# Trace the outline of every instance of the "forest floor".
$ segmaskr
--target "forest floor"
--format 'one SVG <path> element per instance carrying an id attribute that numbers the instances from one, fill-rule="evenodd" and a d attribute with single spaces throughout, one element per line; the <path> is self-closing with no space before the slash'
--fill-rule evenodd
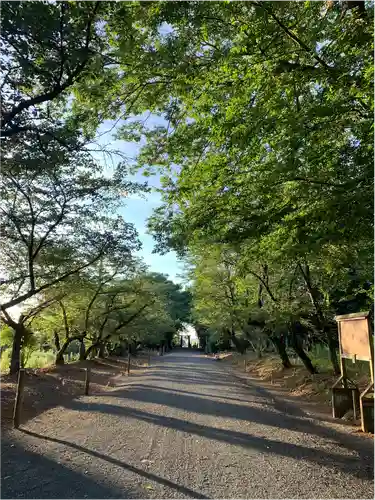
<path id="1" fill-rule="evenodd" d="M 230 352 L 223 352 L 218 355 L 220 362 L 232 369 L 245 380 L 259 381 L 265 386 L 294 402 L 328 417 L 332 414 L 331 399 L 331 388 L 339 377 L 332 374 L 332 370 L 323 363 L 318 367 L 319 373 L 311 376 L 304 367 L 297 364 L 296 360 L 292 360 L 293 367 L 285 370 L 281 365 L 279 358 L 275 355 L 267 353 L 263 358 L 258 359 L 254 353 L 247 353 L 245 356 Z M 368 363 L 356 368 L 349 367 L 350 377 L 356 381 L 360 391 L 364 390 L 370 382 L 370 376 Z M 360 426 L 360 420 L 353 421 L 349 416 L 348 420 L 352 425 Z"/>
<path id="2" fill-rule="evenodd" d="M 69 400 L 84 393 L 85 368 L 90 367 L 90 392 L 106 392 L 115 386 L 118 378 L 127 376 L 127 359 L 118 357 L 109 357 L 101 360 L 97 359 L 92 361 L 79 361 L 63 365 L 44 368 L 26 370 L 25 388 L 23 394 L 22 417 L 24 422 L 51 408 L 60 405 L 62 401 Z M 7 375 L 2 375 L 0 384 L 1 390 L 1 428 L 12 425 L 13 410 L 17 384 L 17 376 Z M 141 353 L 136 357 L 132 357 L 130 365 L 130 378 L 147 368 L 148 358 L 148 353 Z"/>
<path id="3" fill-rule="evenodd" d="M 302 404 L 308 402 L 315 408 L 319 407 L 322 412 L 327 414 L 331 412 L 330 405 L 330 389 L 337 377 L 327 373 L 321 373 L 310 377 L 305 368 L 298 366 L 294 366 L 289 369 L 283 369 L 279 360 L 274 355 L 266 356 L 259 360 L 252 353 L 248 354 L 244 357 L 236 354 L 222 353 L 219 360 L 244 380 L 258 380 L 264 385 L 298 403 Z M 246 359 L 246 368 L 243 364 Z"/>
<path id="4" fill-rule="evenodd" d="M 282 396 L 245 374 L 246 382 L 240 380 L 241 374 L 224 363 L 216 362 L 197 352 L 175 350 L 163 357 L 153 357 L 151 366 L 134 370 L 131 376 L 110 373 L 113 383 L 93 385 L 89 396 L 82 396 L 82 380 L 78 380 L 80 395 L 60 399 L 59 404 L 24 420 L 20 430 L 2 429 L 2 498 L 373 498 L 373 441 L 350 426 L 327 420 Z"/>

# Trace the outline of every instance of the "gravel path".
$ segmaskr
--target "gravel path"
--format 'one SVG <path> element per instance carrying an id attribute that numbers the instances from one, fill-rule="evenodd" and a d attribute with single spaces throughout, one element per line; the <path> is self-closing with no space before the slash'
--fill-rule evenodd
<path id="1" fill-rule="evenodd" d="M 27 423 L 21 431 L 13 431 L 2 436 L 2 498 L 300 498 L 373 498 L 373 441 L 337 424 L 316 421 L 297 407 L 284 403 L 259 386 L 247 386 L 228 373 L 220 363 L 191 352 L 179 351 L 157 359 L 146 373 L 121 380 L 122 385 L 107 394 L 78 398 L 63 407 L 54 408 Z"/>

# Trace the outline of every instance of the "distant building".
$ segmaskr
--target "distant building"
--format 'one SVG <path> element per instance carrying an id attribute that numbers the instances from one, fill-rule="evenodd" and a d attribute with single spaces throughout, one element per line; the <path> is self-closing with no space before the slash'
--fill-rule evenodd
<path id="1" fill-rule="evenodd" d="M 193 347 L 194 345 L 198 347 L 199 349 L 200 345 L 199 338 L 195 329 L 192 325 L 188 324 L 183 324 L 183 327 L 178 333 L 180 337 L 180 346 L 186 348 Z"/>

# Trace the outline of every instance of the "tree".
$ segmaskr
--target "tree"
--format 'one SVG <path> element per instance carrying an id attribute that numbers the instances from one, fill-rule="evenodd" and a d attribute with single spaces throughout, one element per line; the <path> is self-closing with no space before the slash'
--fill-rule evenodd
<path id="1" fill-rule="evenodd" d="M 197 253 L 193 255 L 191 261 L 193 265 L 191 275 L 193 281 L 194 315 L 198 322 L 207 326 L 213 332 L 216 339 L 229 340 L 233 343 L 238 351 L 242 353 L 251 345 L 259 353 L 265 346 L 266 340 L 272 340 L 280 356 L 283 366 L 287 368 L 291 366 L 285 347 L 285 341 L 288 336 L 288 329 L 286 324 L 286 332 L 280 329 L 280 324 L 276 327 L 271 327 L 272 320 L 279 311 L 281 306 L 275 295 L 283 289 L 279 282 L 272 281 L 268 273 L 265 275 L 261 265 L 252 265 L 257 271 L 250 271 L 243 261 L 254 259 L 254 255 L 240 254 L 228 246 L 211 248 L 207 246 L 196 249 Z M 277 286 L 277 293 L 273 286 Z"/>
<path id="2" fill-rule="evenodd" d="M 125 347 L 132 350 L 137 345 L 161 345 L 167 341 L 170 335 L 176 333 L 176 325 L 169 313 L 170 301 L 164 283 L 171 289 L 179 288 L 160 274 L 147 272 L 143 264 L 131 259 L 123 259 L 121 268 L 117 267 L 108 272 L 111 267 L 111 256 L 104 262 L 100 262 L 91 270 L 90 275 L 82 276 L 69 283 L 62 283 L 59 289 L 61 294 L 65 293 L 38 317 L 33 327 L 40 333 L 47 332 L 55 344 L 56 354 L 56 365 L 64 362 L 64 354 L 69 345 L 76 340 L 80 343 L 80 358 L 84 359 L 104 356 L 106 347 L 110 353 L 119 348 L 119 352 L 123 353 Z"/>
<path id="3" fill-rule="evenodd" d="M 1 283 L 4 301 L 1 305 L 2 314 L 13 306 L 23 304 L 72 276 L 77 275 L 107 256 L 123 258 L 140 247 L 135 228 L 113 212 L 121 205 L 123 189 L 137 190 L 139 185 L 126 182 L 118 171 L 113 177 L 102 177 L 103 171 L 85 152 L 70 152 L 63 148 L 54 147 L 49 143 L 46 149 L 37 144 L 15 149 L 3 159 L 0 209 L 2 214 L 1 227 L 3 245 L 0 264 L 3 276 Z M 14 336 L 15 347 L 11 371 L 18 370 L 22 338 L 18 334 Z M 10 321 L 4 316 L 4 321 Z"/>
<path id="4" fill-rule="evenodd" d="M 137 286 L 131 295 L 127 294 L 126 300 L 133 296 L 132 308 L 128 310 L 118 310 L 114 315 L 117 321 L 116 332 L 118 336 L 115 342 L 118 346 L 124 343 L 129 347 L 136 344 L 151 347 L 163 347 L 171 350 L 174 337 L 184 322 L 189 321 L 190 317 L 190 294 L 186 291 L 182 291 L 180 286 L 174 283 L 162 274 L 153 272 L 146 272 L 140 275 L 135 282 Z M 131 319 L 129 322 L 129 314 Z M 114 334 L 110 338 L 114 338 Z"/>
<path id="5" fill-rule="evenodd" d="M 165 307 L 168 315 L 172 320 L 173 324 L 170 328 L 170 332 L 166 332 L 166 338 L 165 340 L 168 348 L 172 349 L 172 341 L 176 332 L 181 329 L 184 323 L 189 323 L 191 318 L 191 302 L 192 298 L 191 293 L 187 290 L 182 290 L 181 286 L 174 283 L 162 274 L 153 272 L 155 273 L 149 273 L 149 278 L 154 284 L 155 293 L 159 296 L 164 298 Z"/>
<path id="6" fill-rule="evenodd" d="M 138 134 L 147 140 L 139 157 L 139 167 L 148 172 L 157 166 L 164 174 L 162 191 L 165 203 L 150 222 L 150 227 L 160 242 L 159 248 L 172 248 L 183 254 L 197 242 L 236 245 L 253 241 L 269 265 L 295 267 L 311 303 L 315 324 L 329 345 L 333 367 L 338 370 L 336 355 L 337 336 L 329 326 L 334 311 L 324 305 L 324 293 L 318 288 L 329 276 L 324 267 L 336 252 L 340 257 L 333 266 L 337 269 L 342 261 L 340 248 L 346 248 L 346 256 L 361 255 L 361 266 L 369 271 L 373 253 L 371 238 L 373 222 L 372 193 L 372 143 L 372 28 L 373 4 L 352 8 L 339 3 L 331 7 L 316 2 L 294 3 L 251 2 L 199 4 L 192 2 L 176 5 L 163 2 L 142 21 L 149 30 L 149 46 L 144 51 L 143 62 L 160 70 L 169 82 L 162 97 L 155 91 L 155 103 L 150 109 L 162 115 L 167 124 L 155 128 L 139 127 Z M 290 333 L 295 340 L 303 333 L 294 319 Z M 171 26 L 167 34 L 159 29 L 162 22 Z M 311 266 L 319 273 L 312 277 Z M 371 271 L 364 280 L 371 281 Z"/>
<path id="7" fill-rule="evenodd" d="M 135 2 L 125 3 L 101 1 L 89 2 L 26 2 L 17 1 L 4 4 L 1 13 L 1 67 L 3 75 L 1 83 L 1 136 L 8 147 L 12 147 L 14 140 L 50 140 L 57 145 L 76 150 L 90 149 L 87 144 L 94 141 L 98 126 L 106 119 L 116 119 L 120 116 L 124 119 L 133 113 L 136 104 L 152 85 L 159 86 L 152 75 L 147 75 L 147 69 L 139 65 L 139 56 L 145 37 L 143 30 L 137 22 L 148 9 Z"/>

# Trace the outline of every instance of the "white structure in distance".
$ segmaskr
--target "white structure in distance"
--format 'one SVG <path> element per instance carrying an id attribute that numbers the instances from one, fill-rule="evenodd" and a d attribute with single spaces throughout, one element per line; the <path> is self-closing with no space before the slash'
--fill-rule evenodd
<path id="1" fill-rule="evenodd" d="M 195 329 L 192 325 L 185 323 L 183 323 L 183 327 L 178 333 L 180 337 L 180 343 L 182 337 L 182 347 L 188 347 L 188 337 L 190 337 L 190 345 L 197 344 L 199 348 L 200 347 L 199 342 L 199 338 Z"/>

